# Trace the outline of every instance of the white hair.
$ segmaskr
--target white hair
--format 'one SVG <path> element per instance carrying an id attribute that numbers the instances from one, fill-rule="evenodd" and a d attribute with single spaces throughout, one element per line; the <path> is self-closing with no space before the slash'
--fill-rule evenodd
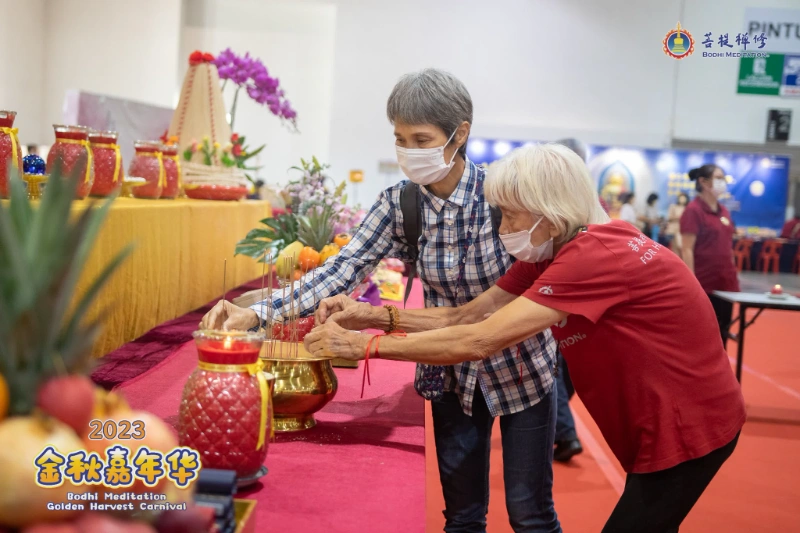
<path id="1" fill-rule="evenodd" d="M 517 211 L 528 212 L 546 217 L 557 229 L 559 235 L 556 241 L 563 242 L 572 237 L 583 225 L 607 223 L 610 219 L 601 205 L 587 166 L 576 153 L 561 144 L 540 144 L 516 149 L 500 160 L 490 165 L 484 187 L 486 199 L 490 204 Z"/>

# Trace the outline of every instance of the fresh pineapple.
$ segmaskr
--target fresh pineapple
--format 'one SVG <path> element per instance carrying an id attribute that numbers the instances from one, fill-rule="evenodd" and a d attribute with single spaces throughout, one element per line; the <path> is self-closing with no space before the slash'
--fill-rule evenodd
<path id="1" fill-rule="evenodd" d="M 24 415 L 31 412 L 35 404 L 38 385 L 51 376 L 86 370 L 91 348 L 100 330 L 99 320 L 86 324 L 83 319 L 96 296 L 129 252 L 129 247 L 113 257 L 79 300 L 75 300 L 76 285 L 112 200 L 106 201 L 98 208 L 90 206 L 77 217 L 71 217 L 70 208 L 75 191 L 82 180 L 80 175 L 64 178 L 58 164 L 48 180 L 48 187 L 37 210 L 29 202 L 25 189 L 16 172 L 12 172 L 10 201 L 8 206 L 0 206 L 0 371 L 6 379 L 10 392 L 9 415 Z"/>
<path id="2" fill-rule="evenodd" d="M 306 216 L 300 217 L 297 234 L 300 242 L 312 248 L 317 252 L 321 252 L 325 246 L 332 242 L 334 235 L 334 219 L 331 207 L 327 206 L 321 209 L 312 208 Z"/>
<path id="3" fill-rule="evenodd" d="M 56 375 L 79 374 L 87 370 L 91 348 L 100 330 L 100 320 L 85 323 L 85 315 L 96 296 L 129 252 L 127 248 L 110 260 L 85 293 L 76 299 L 76 285 L 98 232 L 111 204 L 111 199 L 98 208 L 90 206 L 78 216 L 71 217 L 70 206 L 83 176 L 76 174 L 64 179 L 58 159 L 38 209 L 31 205 L 17 172 L 12 170 L 10 178 L 10 203 L 0 206 L 0 372 L 9 389 L 9 418 L 0 422 L 0 505 L 0 526 L 20 527 L 39 521 L 52 521 L 67 517 L 67 512 L 47 512 L 46 501 L 64 501 L 66 491 L 83 492 L 91 487 L 65 484 L 55 490 L 35 486 L 36 473 L 33 458 L 51 444 L 64 454 L 82 448 L 81 436 L 70 426 L 56 418 L 42 416 L 37 400 L 41 384 Z M 71 418 L 69 411 L 86 411 L 85 402 L 58 385 L 49 387 L 60 399 L 64 418 Z"/>

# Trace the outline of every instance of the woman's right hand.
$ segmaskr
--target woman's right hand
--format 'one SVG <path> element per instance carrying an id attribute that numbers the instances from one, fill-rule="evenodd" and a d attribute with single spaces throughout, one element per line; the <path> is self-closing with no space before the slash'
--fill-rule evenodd
<path id="1" fill-rule="evenodd" d="M 320 303 L 315 316 L 316 323 L 320 325 L 330 321 L 335 322 L 345 329 L 356 330 L 366 329 L 372 326 L 372 316 L 373 306 L 367 303 L 361 303 L 354 300 L 348 296 L 341 294 L 336 296 L 324 299 Z"/>
<path id="2" fill-rule="evenodd" d="M 224 300 L 221 300 L 205 315 L 199 325 L 200 329 L 223 330 L 240 330 L 245 331 L 260 325 L 260 320 L 257 314 L 252 309 L 239 307 L 232 303 Z"/>

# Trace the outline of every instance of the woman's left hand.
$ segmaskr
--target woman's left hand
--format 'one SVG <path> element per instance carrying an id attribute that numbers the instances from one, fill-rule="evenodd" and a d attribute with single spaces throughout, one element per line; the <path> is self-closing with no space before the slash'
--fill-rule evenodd
<path id="1" fill-rule="evenodd" d="M 325 357 L 337 357 L 348 360 L 357 361 L 365 358 L 365 352 L 369 337 L 360 333 L 346 330 L 333 321 L 329 321 L 324 324 L 318 326 L 305 336 L 304 344 L 306 349 L 314 356 Z"/>

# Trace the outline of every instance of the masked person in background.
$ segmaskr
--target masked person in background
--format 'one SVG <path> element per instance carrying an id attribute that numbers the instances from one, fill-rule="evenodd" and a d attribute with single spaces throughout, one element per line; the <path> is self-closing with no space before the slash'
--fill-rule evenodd
<path id="1" fill-rule="evenodd" d="M 552 499 L 552 466 L 557 392 L 552 374 L 556 359 L 556 345 L 549 330 L 544 330 L 481 361 L 436 366 L 418 365 L 415 389 L 431 403 L 439 472 L 445 500 L 445 532 L 485 532 L 489 497 L 489 462 L 493 418 L 500 417 L 506 502 L 510 523 L 515 532 L 561 532 Z M 393 126 L 398 162 L 405 175 L 419 187 L 422 227 L 418 242 L 419 256 L 418 266 L 426 307 L 458 307 L 485 293 L 511 266 L 512 260 L 502 245 L 483 191 L 485 172 L 465 156 L 474 107 L 466 87 L 454 76 L 433 68 L 404 76 L 394 88 L 387 102 L 387 115 Z M 351 291 L 385 258 L 412 260 L 405 237 L 401 195 L 409 183 L 404 181 L 383 191 L 347 247 L 310 276 L 302 290 L 295 289 L 295 310 L 299 294 L 304 295 L 298 306 L 305 315 L 313 312 L 314 301 Z M 266 320 L 259 303 L 246 310 L 222 300 L 204 317 L 201 328 L 250 329 Z M 287 290 L 277 292 L 265 305 L 273 307 L 276 318 L 287 312 Z M 400 327 L 420 327 L 418 320 L 399 309 Z"/>
<path id="2" fill-rule="evenodd" d="M 740 290 L 733 252 L 733 237 L 735 233 L 735 226 L 727 208 L 719 202 L 719 198 L 727 192 L 727 183 L 723 169 L 713 164 L 707 164 L 689 171 L 689 177 L 695 184 L 698 193 L 695 199 L 689 203 L 680 219 L 680 230 L 682 241 L 682 258 L 691 271 L 692 270 L 711 301 L 717 318 L 723 343 L 727 347 L 728 331 L 732 317 L 733 304 L 713 295 L 713 290 L 737 292 Z"/>

